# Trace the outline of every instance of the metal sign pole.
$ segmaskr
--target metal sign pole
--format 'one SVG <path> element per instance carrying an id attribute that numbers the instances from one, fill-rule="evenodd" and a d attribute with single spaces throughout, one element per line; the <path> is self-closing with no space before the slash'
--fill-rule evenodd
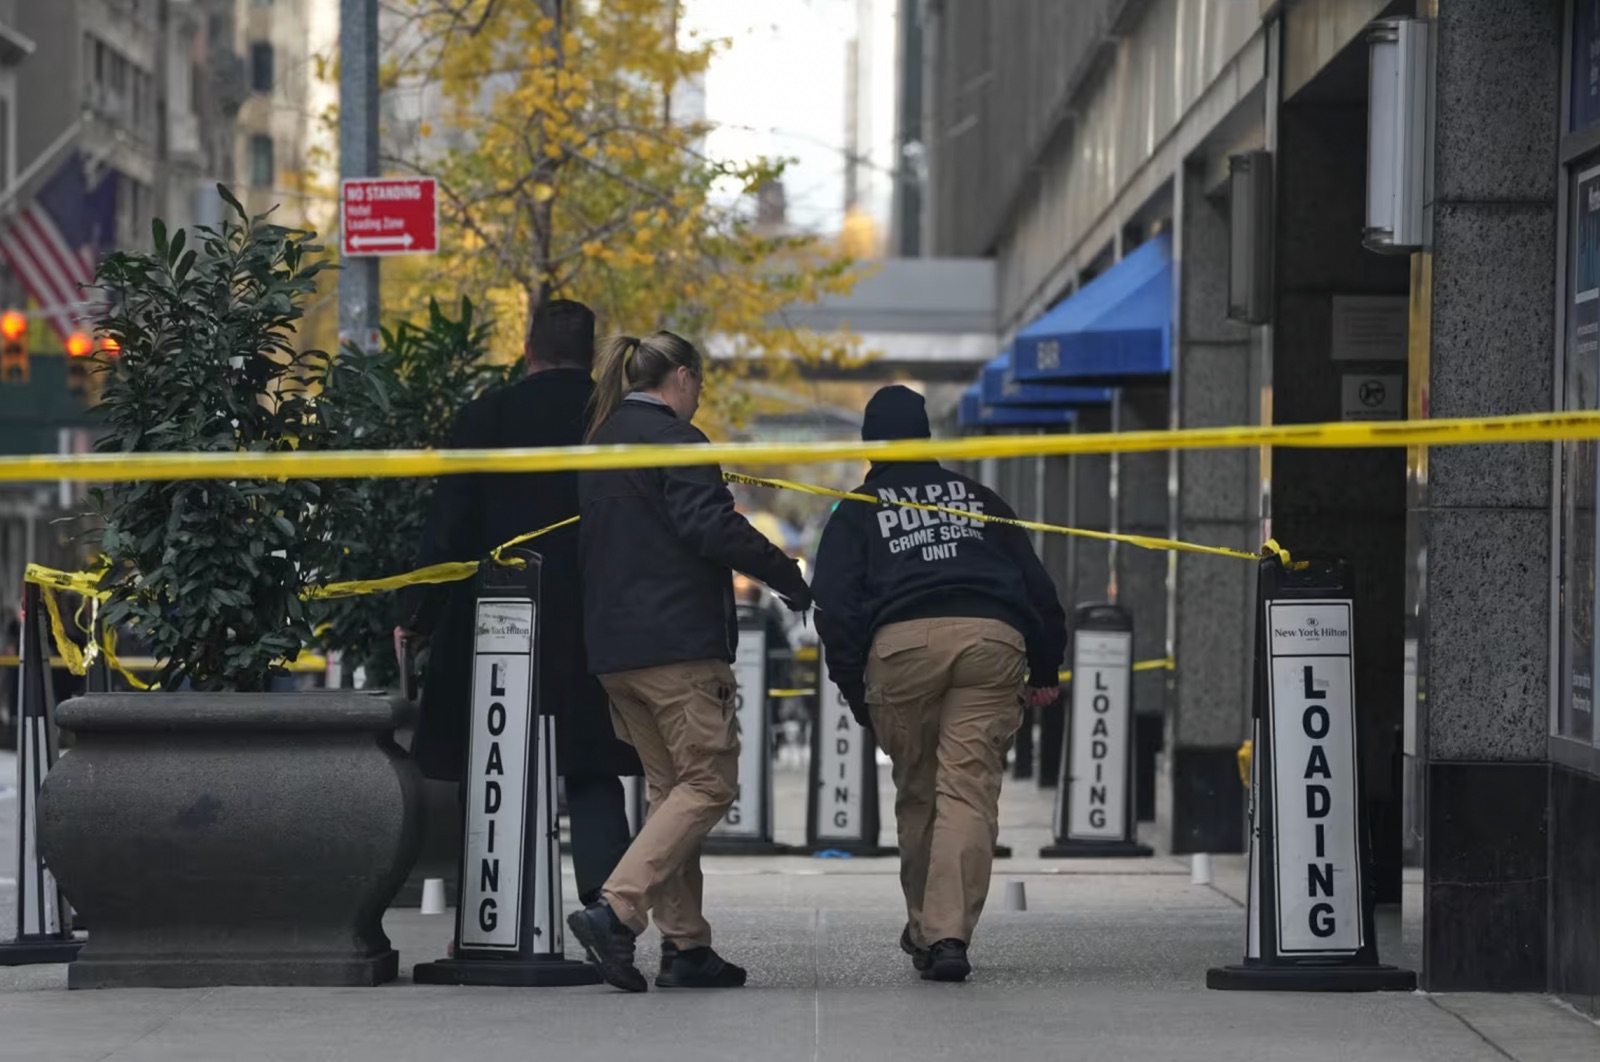
<path id="1" fill-rule="evenodd" d="M 36 849 L 38 795 L 58 753 L 48 690 L 50 680 L 48 640 L 44 635 L 45 614 L 38 585 L 25 583 L 19 639 L 17 745 L 18 783 L 18 813 L 15 869 L 18 890 L 15 929 L 10 940 L 0 941 L 0 966 L 74 962 L 82 943 L 75 939 L 71 928 L 71 914 L 52 875 Z"/>
<path id="2" fill-rule="evenodd" d="M 1355 702 L 1353 575 L 1344 560 L 1318 559 L 1289 570 L 1274 556 L 1261 562 L 1258 584 L 1259 621 L 1256 641 L 1255 734 L 1252 761 L 1252 824 L 1246 956 L 1242 964 L 1208 970 L 1207 987 L 1226 990 L 1410 991 L 1416 988 L 1415 972 L 1379 963 L 1375 929 L 1371 846 L 1363 815 L 1360 724 Z"/>
<path id="3" fill-rule="evenodd" d="M 1133 625 L 1127 609 L 1108 604 L 1080 606 L 1075 615 L 1071 696 L 1055 804 L 1054 827 L 1055 843 L 1041 849 L 1041 858 L 1144 857 L 1152 854 L 1151 848 L 1138 842 L 1135 803 L 1134 717 L 1132 699 Z"/>
<path id="4" fill-rule="evenodd" d="M 515 986 L 562 986 L 600 983 L 597 969 L 565 957 L 556 780 L 555 718 L 539 701 L 538 661 L 541 557 L 525 549 L 506 552 L 526 563 L 521 569 L 485 563 L 480 572 L 476 597 L 470 731 L 467 753 L 465 819 L 453 956 L 414 967 L 415 983 Z"/>

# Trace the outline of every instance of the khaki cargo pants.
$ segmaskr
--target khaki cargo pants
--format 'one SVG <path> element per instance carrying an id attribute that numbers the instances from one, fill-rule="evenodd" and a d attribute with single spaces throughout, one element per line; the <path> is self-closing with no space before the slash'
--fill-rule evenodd
<path id="1" fill-rule="evenodd" d="M 644 931 L 651 913 L 663 938 L 684 949 L 711 945 L 711 928 L 702 915 L 703 881 L 699 860 L 702 841 L 736 798 L 739 739 L 735 714 L 735 678 L 726 662 L 707 660 L 598 676 L 610 698 L 613 726 L 618 736 L 636 749 L 645 772 L 649 804 L 647 821 L 601 890 L 616 915 L 637 934 Z"/>
<path id="2" fill-rule="evenodd" d="M 942 618 L 889 623 L 877 632 L 866 667 L 866 697 L 878 741 L 893 763 L 902 884 L 913 945 L 924 948 L 946 938 L 970 942 L 987 897 L 998 826 L 998 803 L 1006 754 L 1021 722 L 1025 659 L 1025 638 L 1009 624 L 989 619 Z"/>

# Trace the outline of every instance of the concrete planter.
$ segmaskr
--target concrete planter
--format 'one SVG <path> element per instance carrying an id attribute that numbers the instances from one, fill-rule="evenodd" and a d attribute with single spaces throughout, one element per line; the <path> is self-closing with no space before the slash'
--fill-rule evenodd
<path id="1" fill-rule="evenodd" d="M 396 908 L 420 908 L 425 879 L 432 878 L 443 879 L 447 905 L 457 904 L 458 882 L 462 850 L 463 808 L 461 802 L 459 783 L 423 778 L 424 825 L 417 859 L 392 904 Z M 409 752 L 413 747 L 414 733 L 402 731 L 396 734 L 396 742 Z"/>
<path id="2" fill-rule="evenodd" d="M 382 697 L 351 690 L 276 694 L 141 693 L 88 695 L 62 704 L 57 720 L 78 739 L 47 778 L 39 803 L 39 848 L 70 902 L 92 929 L 79 960 L 68 969 L 70 987 L 180 987 L 225 985 L 372 985 L 396 978 L 399 958 L 381 928 L 381 918 L 416 858 L 421 832 L 422 778 L 392 738 L 407 710 Z"/>

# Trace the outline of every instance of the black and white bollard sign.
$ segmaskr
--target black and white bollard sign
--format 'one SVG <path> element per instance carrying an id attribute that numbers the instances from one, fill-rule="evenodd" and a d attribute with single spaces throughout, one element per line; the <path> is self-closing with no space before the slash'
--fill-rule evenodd
<path id="1" fill-rule="evenodd" d="M 0 966 L 71 962 L 76 959 L 82 942 L 73 937 L 70 910 L 36 848 L 38 793 L 57 756 L 56 739 L 50 704 L 51 694 L 48 642 L 43 635 L 45 616 L 38 585 L 25 583 L 19 638 L 17 734 L 17 820 L 15 869 L 17 888 L 16 919 L 11 939 L 0 940 Z"/>
<path id="2" fill-rule="evenodd" d="M 774 842 L 773 805 L 772 746 L 767 694 L 767 634 L 761 616 L 741 611 L 738 642 L 734 670 L 736 682 L 736 716 L 741 744 L 738 765 L 738 789 L 735 801 L 703 842 L 703 851 L 718 854 L 774 854 L 788 849 Z"/>
<path id="3" fill-rule="evenodd" d="M 819 678 L 816 699 L 818 709 L 812 730 L 811 789 L 807 827 L 807 850 L 813 853 L 836 852 L 853 856 L 893 855 L 897 849 L 880 845 L 880 816 L 875 743 L 864 728 L 855 721 L 845 698 L 835 685 Z"/>
<path id="4" fill-rule="evenodd" d="M 1375 932 L 1370 840 L 1363 817 L 1359 722 L 1355 701 L 1353 578 L 1347 564 L 1339 560 L 1314 560 L 1289 569 L 1274 556 L 1260 562 L 1251 796 L 1251 836 L 1246 953 L 1242 964 L 1208 970 L 1207 986 L 1216 989 L 1328 991 L 1414 990 L 1417 978 L 1412 971 L 1379 964 Z"/>
<path id="5" fill-rule="evenodd" d="M 1054 843 L 1041 849 L 1042 858 L 1150 856 L 1153 850 L 1137 840 L 1137 819 L 1134 809 L 1134 769 L 1132 683 L 1133 631 L 1130 613 L 1116 605 L 1098 604 L 1079 607 L 1074 622 L 1072 680 L 1054 812 Z"/>
<path id="6" fill-rule="evenodd" d="M 527 562 L 521 569 L 486 563 L 480 571 L 476 601 L 470 725 L 466 771 L 465 818 L 454 951 L 451 957 L 414 967 L 416 983 L 539 986 L 596 984 L 601 979 L 594 967 L 565 958 L 561 866 L 557 817 L 555 719 L 538 703 L 540 556 L 524 549 L 506 552 Z"/>

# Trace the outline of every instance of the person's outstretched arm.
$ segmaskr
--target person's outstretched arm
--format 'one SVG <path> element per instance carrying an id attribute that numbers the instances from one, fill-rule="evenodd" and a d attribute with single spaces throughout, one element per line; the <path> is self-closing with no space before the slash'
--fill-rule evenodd
<path id="1" fill-rule="evenodd" d="M 710 465 L 661 468 L 667 516 L 676 535 L 698 555 L 716 561 L 763 582 L 799 610 L 809 607 L 811 595 L 797 563 L 757 530 L 744 516 L 737 512 L 734 497 L 724 482 L 720 466 Z M 690 426 L 693 438 L 683 441 L 705 443 L 706 437 Z"/>

